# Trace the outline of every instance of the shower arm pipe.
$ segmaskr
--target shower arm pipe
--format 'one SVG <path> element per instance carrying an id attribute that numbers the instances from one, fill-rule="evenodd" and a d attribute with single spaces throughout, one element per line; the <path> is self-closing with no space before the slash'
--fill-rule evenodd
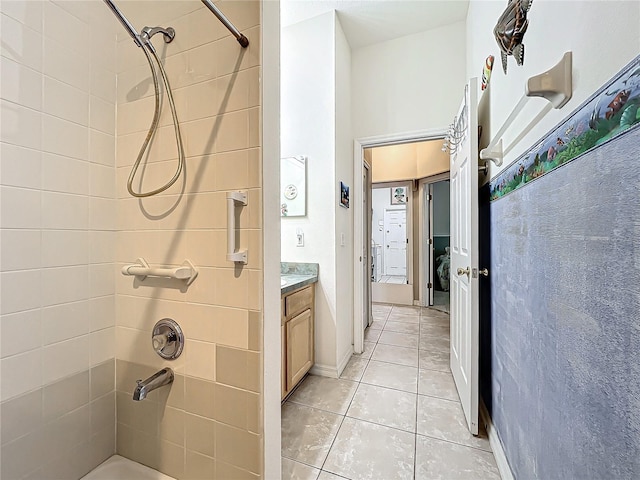
<path id="1" fill-rule="evenodd" d="M 204 5 L 213 13 L 234 36 L 242 47 L 245 48 L 249 45 L 249 41 L 247 37 L 241 33 L 213 3 L 211 0 L 201 0 Z"/>
<path id="2" fill-rule="evenodd" d="M 104 0 L 104 1 L 118 19 L 125 29 L 130 35 L 138 47 L 142 47 L 142 42 L 140 34 L 138 33 L 132 25 L 117 7 L 112 0 Z"/>

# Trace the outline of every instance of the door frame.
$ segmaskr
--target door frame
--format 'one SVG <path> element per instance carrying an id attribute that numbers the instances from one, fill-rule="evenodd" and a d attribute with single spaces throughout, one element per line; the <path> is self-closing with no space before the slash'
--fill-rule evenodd
<path id="1" fill-rule="evenodd" d="M 450 172 L 448 171 L 428 177 L 419 180 L 419 193 L 420 197 L 419 206 L 419 227 L 421 234 L 421 238 L 428 237 L 430 225 L 426 225 L 425 218 L 426 196 L 429 192 L 430 187 L 436 183 L 450 179 Z M 430 305 L 430 297 L 427 285 L 428 280 L 432 281 L 431 274 L 427 269 L 427 265 L 426 261 L 429 256 L 425 242 L 421 241 L 418 246 L 420 287 L 419 292 L 419 301 L 420 305 L 425 307 Z M 432 217 L 429 221 L 432 222 Z"/>
<path id="2" fill-rule="evenodd" d="M 447 135 L 448 127 L 395 134 L 358 138 L 354 140 L 354 192 L 361 192 L 363 188 L 362 181 L 363 175 L 364 149 L 390 145 L 440 139 Z M 353 314 L 354 348 L 354 353 L 362 353 L 364 349 L 363 305 L 364 299 L 364 283 L 361 275 L 354 275 L 354 310 Z M 366 228 L 364 223 L 366 217 L 363 211 L 362 202 L 354 200 L 354 256 L 354 271 L 361 271 L 362 267 L 363 237 L 363 228 Z"/>

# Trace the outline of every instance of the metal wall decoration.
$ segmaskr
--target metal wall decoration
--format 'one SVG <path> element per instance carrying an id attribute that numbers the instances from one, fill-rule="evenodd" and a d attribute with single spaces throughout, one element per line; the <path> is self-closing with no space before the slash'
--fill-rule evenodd
<path id="1" fill-rule="evenodd" d="M 621 134 L 631 128 L 636 128 L 640 123 L 640 56 L 638 56 L 620 72 L 581 105 L 562 123 L 494 178 L 490 184 L 490 199 L 495 200 L 511 192 L 596 148 Z"/>
<path id="2" fill-rule="evenodd" d="M 532 4 L 533 0 L 509 0 L 506 8 L 498 20 L 493 32 L 501 52 L 502 65 L 505 76 L 507 72 L 507 56 L 511 54 L 515 58 L 517 65 L 523 65 L 524 59 L 524 46 L 522 42 L 528 26 L 527 14 Z"/>

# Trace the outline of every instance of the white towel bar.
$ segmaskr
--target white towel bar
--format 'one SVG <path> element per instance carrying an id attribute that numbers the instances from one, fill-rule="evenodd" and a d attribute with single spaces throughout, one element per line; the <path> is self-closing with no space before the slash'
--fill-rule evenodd
<path id="1" fill-rule="evenodd" d="M 124 266 L 121 271 L 123 275 L 127 275 L 140 277 L 143 281 L 147 276 L 169 278 L 182 280 L 186 280 L 187 285 L 189 285 L 194 281 L 198 274 L 197 268 L 188 260 L 185 260 L 180 267 L 169 268 L 151 267 L 149 265 L 144 258 L 138 258 L 135 264 L 127 265 Z"/>
<path id="2" fill-rule="evenodd" d="M 236 242 L 236 206 L 246 206 L 248 197 L 246 191 L 227 192 L 227 253 L 226 257 L 228 261 L 236 263 L 246 264 L 248 254 L 246 249 L 241 251 L 237 249 Z"/>
<path id="3" fill-rule="evenodd" d="M 553 108 L 560 109 L 569 101 L 572 95 L 572 52 L 566 52 L 558 64 L 546 72 L 529 78 L 525 86 L 525 93 L 487 147 L 480 151 L 480 158 L 484 160 L 491 160 L 498 166 L 502 165 L 503 158 L 526 134 L 536 124 Z M 524 108 L 530 98 L 535 96 L 544 98 L 550 102 L 534 118 L 507 148 L 503 150 L 502 139 L 504 134 Z"/>

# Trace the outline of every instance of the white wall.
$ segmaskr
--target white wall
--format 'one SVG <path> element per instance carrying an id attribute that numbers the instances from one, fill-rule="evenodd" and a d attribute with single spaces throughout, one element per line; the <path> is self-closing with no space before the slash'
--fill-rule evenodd
<path id="1" fill-rule="evenodd" d="M 336 368 L 336 223 L 337 188 L 336 184 L 335 95 L 334 13 L 331 12 L 282 29 L 281 58 L 281 156 L 307 155 L 307 216 L 281 218 L 281 260 L 287 262 L 319 262 L 319 280 L 316 286 L 316 303 L 315 332 L 316 364 Z M 296 228 L 304 230 L 304 247 L 295 247 Z"/>
<path id="2" fill-rule="evenodd" d="M 512 56 L 508 60 L 508 76 L 503 75 L 499 51 L 492 33 L 493 27 L 507 4 L 502 1 L 471 1 L 467 17 L 467 77 L 475 76 L 480 77 L 486 56 L 492 54 L 496 57 L 491 82 L 491 130 L 497 131 L 523 94 L 526 79 L 549 69 L 559 61 L 565 51 L 573 50 L 573 98 L 561 109 L 552 111 L 535 127 L 527 135 L 505 159 L 503 169 L 507 166 L 559 122 L 566 117 L 597 89 L 637 55 L 640 50 L 640 3 L 625 1 L 563 1 L 535 0 L 528 15 L 529 26 L 524 38 L 525 52 L 524 66 L 518 68 Z M 546 103 L 543 99 L 532 99 L 527 108 L 504 137 L 504 144 L 508 144 Z M 491 163 L 490 177 L 494 176 L 501 170 Z"/>
<path id="3" fill-rule="evenodd" d="M 336 211 L 336 242 L 338 246 L 336 254 L 336 289 L 337 293 L 336 342 L 337 366 L 339 370 L 344 367 L 353 350 L 353 264 L 354 246 L 353 207 L 346 209 L 339 205 L 339 181 L 353 187 L 353 140 L 351 120 L 351 50 L 336 14 L 335 19 L 335 135 L 335 147 L 336 177 L 334 183 L 334 204 Z M 362 192 L 355 192 L 351 187 L 350 196 L 351 202 L 362 201 Z M 340 239 L 344 234 L 344 245 Z"/>
<path id="4" fill-rule="evenodd" d="M 354 137 L 359 138 L 446 127 L 451 122 L 463 93 L 465 81 L 465 22 L 458 23 L 354 50 L 352 54 L 352 81 Z"/>

